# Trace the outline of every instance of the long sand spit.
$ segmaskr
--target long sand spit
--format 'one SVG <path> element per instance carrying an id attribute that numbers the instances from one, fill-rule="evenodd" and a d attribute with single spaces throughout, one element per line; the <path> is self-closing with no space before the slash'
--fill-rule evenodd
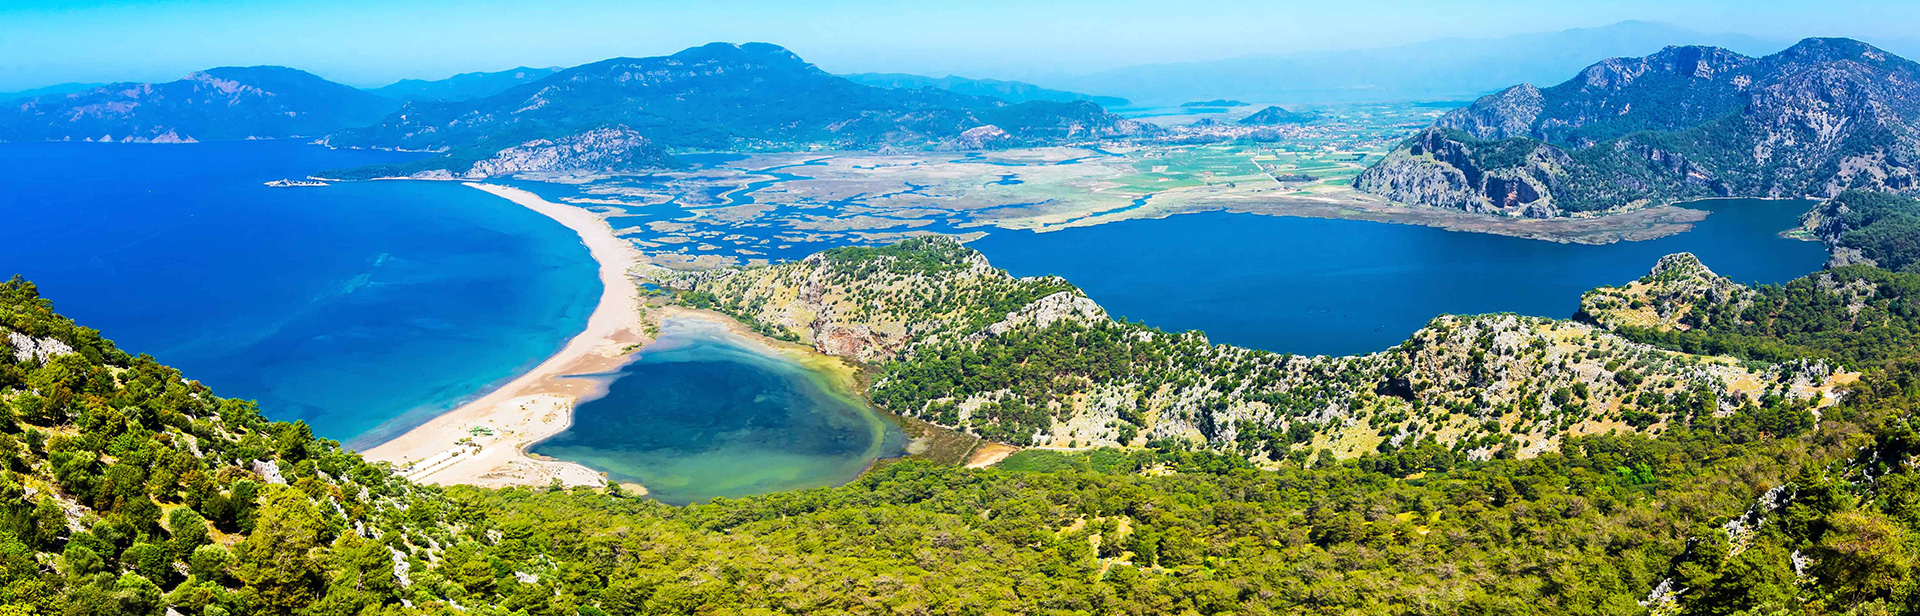
<path id="1" fill-rule="evenodd" d="M 556 480 L 565 485 L 604 485 L 602 474 L 577 464 L 528 456 L 525 448 L 570 427 L 573 407 L 581 400 L 603 394 L 604 379 L 578 376 L 610 373 L 625 363 L 633 350 L 650 340 L 639 289 L 628 273 L 645 262 L 637 247 L 616 236 L 601 214 L 585 209 L 549 202 L 530 192 L 506 186 L 468 182 L 471 187 L 505 198 L 565 225 L 577 233 L 598 265 L 603 292 L 583 331 L 544 362 L 502 386 L 363 453 L 368 460 L 392 462 L 408 479 L 435 484 L 463 484 L 493 487 L 516 485 L 546 485 Z"/>

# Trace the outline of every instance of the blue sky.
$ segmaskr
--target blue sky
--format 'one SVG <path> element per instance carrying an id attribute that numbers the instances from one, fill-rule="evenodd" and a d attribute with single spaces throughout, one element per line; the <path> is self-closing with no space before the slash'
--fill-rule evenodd
<path id="1" fill-rule="evenodd" d="M 1904 38 L 1920 24 L 1920 3 L 1884 1 L 1570 1 L 1466 0 L 1450 2 L 1399 0 L 1217 0 L 1209 2 L 1106 0 L 934 2 L 689 0 L 680 2 L 383 0 L 0 0 L 0 92 L 70 81 L 163 80 L 212 65 L 279 64 L 303 68 L 352 85 L 376 85 L 407 77 L 438 78 L 457 72 L 582 63 L 614 56 L 658 55 L 714 40 L 775 42 L 834 72 L 892 71 L 1016 78 L 1092 71 L 1131 64 L 1382 46 L 1451 36 L 1482 37 L 1600 25 L 1628 19 L 1656 20 L 1706 32 L 1733 32 L 1777 38 L 1829 35 L 1873 39 Z"/>

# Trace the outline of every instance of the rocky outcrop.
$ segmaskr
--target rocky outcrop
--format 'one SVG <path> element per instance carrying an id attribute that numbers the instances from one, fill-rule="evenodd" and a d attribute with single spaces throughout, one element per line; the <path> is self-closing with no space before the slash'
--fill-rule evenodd
<path id="1" fill-rule="evenodd" d="M 1707 313 L 1722 311 L 1740 312 L 1751 303 L 1755 294 L 1753 289 L 1716 274 L 1691 253 L 1678 253 L 1662 257 L 1648 275 L 1624 286 L 1595 288 L 1581 297 L 1580 318 L 1600 325 L 1610 330 L 1625 327 L 1660 329 L 1688 329 L 1701 322 Z"/>
<path id="2" fill-rule="evenodd" d="M 478 161 L 463 175 L 468 178 L 480 178 L 504 176 L 525 172 L 613 173 L 659 168 L 667 158 L 665 152 L 650 140 L 633 130 L 623 126 L 592 130 L 555 139 L 532 140 L 500 151 L 488 158 Z"/>
<path id="3" fill-rule="evenodd" d="M 1562 213 L 1603 212 L 1712 196 L 1830 197 L 1853 188 L 1920 194 L 1920 65 L 1848 39 L 1809 39 L 1777 54 L 1755 59 L 1713 47 L 1671 47 L 1646 57 L 1610 59 L 1593 65 L 1571 80 L 1543 90 L 1524 84 L 1485 97 L 1436 121 L 1435 127 L 1474 141 L 1478 150 L 1557 150 L 1565 164 L 1538 168 L 1535 157 L 1502 156 L 1469 160 L 1473 168 L 1439 157 L 1429 163 L 1457 169 L 1463 176 L 1532 177 L 1531 186 Z M 1390 155 L 1376 166 L 1400 167 L 1362 177 L 1359 188 L 1412 204 L 1459 208 L 1474 192 L 1495 205 L 1516 195 L 1511 184 L 1439 183 L 1452 175 L 1408 165 L 1408 157 Z M 1423 143 L 1418 137 L 1400 146 L 1398 154 Z"/>
<path id="4" fill-rule="evenodd" d="M 1436 121 L 1435 126 L 1461 131 L 1478 139 L 1487 140 L 1533 136 L 1532 129 L 1543 109 L 1544 97 L 1538 88 L 1530 84 L 1520 84 L 1481 99 L 1471 105 L 1449 112 Z"/>
<path id="5" fill-rule="evenodd" d="M 983 336 L 999 336 L 1023 327 L 1045 328 L 1061 322 L 1098 323 L 1108 321 L 1108 316 L 1104 309 L 1091 299 L 1072 291 L 1062 291 L 1042 298 L 1014 312 L 1007 314 L 1006 318 L 969 337 L 968 340 L 977 340 Z"/>
<path id="6" fill-rule="evenodd" d="M 51 358 L 75 352 L 71 346 L 59 340 L 48 338 L 37 338 L 11 331 L 5 331 L 6 346 L 10 348 L 15 362 L 25 362 L 32 361 L 44 363 Z"/>
<path id="7" fill-rule="evenodd" d="M 1360 174 L 1353 183 L 1357 188 L 1403 203 L 1532 218 L 1545 218 L 1562 214 L 1551 198 L 1550 186 L 1559 168 L 1567 164 L 1565 153 L 1553 147 L 1521 141 L 1493 144 L 1493 148 L 1524 151 L 1516 158 L 1512 152 L 1501 152 L 1496 155 L 1518 159 L 1520 163 L 1497 166 L 1487 161 L 1489 144 L 1472 140 L 1464 134 L 1430 127 L 1401 145 L 1384 160 Z"/>

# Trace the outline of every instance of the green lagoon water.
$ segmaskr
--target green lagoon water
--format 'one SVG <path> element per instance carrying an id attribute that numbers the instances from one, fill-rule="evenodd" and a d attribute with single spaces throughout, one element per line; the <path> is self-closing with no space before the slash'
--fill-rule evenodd
<path id="1" fill-rule="evenodd" d="M 899 454 L 905 441 L 898 428 L 824 376 L 745 340 L 714 323 L 690 319 L 668 320 L 657 340 L 641 350 L 638 359 L 615 374 L 586 376 L 608 380 L 604 395 L 577 405 L 572 428 L 530 448 L 535 453 L 576 462 L 607 473 L 611 479 L 647 486 L 651 497 L 672 505 L 845 483 L 857 477 L 874 459 Z"/>

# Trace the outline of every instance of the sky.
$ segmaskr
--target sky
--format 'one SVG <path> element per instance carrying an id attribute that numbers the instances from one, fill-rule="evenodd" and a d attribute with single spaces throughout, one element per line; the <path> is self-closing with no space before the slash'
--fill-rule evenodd
<path id="1" fill-rule="evenodd" d="M 612 57 L 660 55 L 712 41 L 778 43 L 832 72 L 882 71 L 1017 79 L 1092 72 L 1126 65 L 1388 46 L 1445 37 L 1488 37 L 1601 25 L 1631 19 L 1658 21 L 1709 33 L 1734 32 L 1762 37 L 1851 36 L 1870 40 L 1904 38 L 1920 23 L 1920 3 L 1908 1 L 1652 0 L 1319 0 L 1213 0 L 1208 2 L 1111 0 L 847 1 L 374 0 L 0 0 L 0 92 L 71 82 L 162 81 L 212 66 L 273 64 L 297 67 L 353 86 L 378 86 L 403 78 L 442 78 L 454 73 L 528 66 L 570 66 Z"/>

